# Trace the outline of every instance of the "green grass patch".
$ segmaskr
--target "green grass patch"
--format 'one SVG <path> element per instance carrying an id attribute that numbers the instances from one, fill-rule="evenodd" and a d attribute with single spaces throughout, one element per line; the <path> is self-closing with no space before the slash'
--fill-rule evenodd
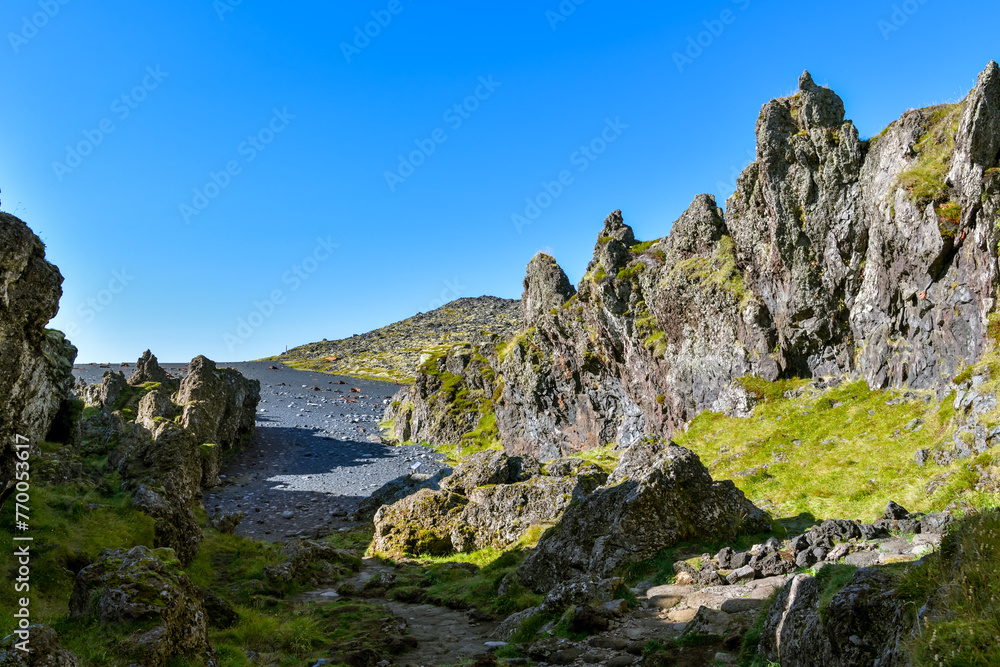
<path id="1" fill-rule="evenodd" d="M 119 490 L 120 481 L 115 474 L 99 484 L 41 485 L 32 487 L 29 500 L 31 533 L 34 538 L 32 545 L 31 580 L 32 617 L 34 622 L 51 623 L 68 613 L 68 604 L 76 572 L 95 560 L 103 549 L 153 544 L 153 520 L 132 508 L 130 494 Z M 14 513 L 9 502 L 0 524 L 0 540 L 13 545 L 14 529 Z M 14 610 L 16 599 L 20 596 L 11 585 L 0 588 L 0 606 Z M 9 613 L 0 617 L 0 637 L 9 634 L 17 625 Z M 16 562 L 11 558 L 5 561 L 4 571 L 11 582 L 16 578 Z"/>
<path id="2" fill-rule="evenodd" d="M 672 273 L 683 275 L 688 282 L 705 287 L 711 287 L 731 294 L 738 299 L 742 307 L 753 296 L 745 286 L 742 273 L 736 264 L 735 245 L 730 236 L 723 236 L 719 241 L 711 257 L 696 256 L 679 262 L 672 268 Z"/>
<path id="3" fill-rule="evenodd" d="M 746 420 L 705 411 L 692 421 L 687 431 L 676 435 L 675 442 L 698 453 L 715 479 L 731 479 L 754 502 L 778 517 L 801 516 L 855 518 L 869 521 L 881 515 L 887 501 L 893 499 L 913 511 L 937 511 L 960 497 L 978 508 L 992 505 L 996 495 L 975 491 L 970 461 L 957 461 L 947 466 L 927 465 L 921 468 L 914 463 L 915 450 L 946 448 L 955 430 L 953 396 L 941 400 L 900 400 L 901 392 L 871 390 L 862 380 L 825 391 L 813 390 L 800 381 L 769 383 L 756 379 L 742 380 L 765 399 Z M 950 481 L 927 492 L 929 482 L 941 475 Z M 790 388 L 795 390 L 788 399 L 783 396 Z"/>
<path id="4" fill-rule="evenodd" d="M 996 641 L 1000 633 L 1000 512 L 993 510 L 965 517 L 955 524 L 943 541 L 940 550 L 930 555 L 922 565 L 910 569 L 903 577 L 898 589 L 899 596 L 907 601 L 912 617 L 929 599 L 934 612 L 930 621 L 920 629 L 910 641 L 906 649 L 916 667 L 935 665 L 1000 665 L 1000 644 Z"/>
<path id="5" fill-rule="evenodd" d="M 951 158 L 955 148 L 956 135 L 965 103 L 942 105 L 923 110 L 927 117 L 925 133 L 913 148 L 919 157 L 914 166 L 899 175 L 897 183 L 918 206 L 924 207 L 931 203 L 944 202 L 948 197 L 948 190 L 945 180 L 950 167 Z"/>

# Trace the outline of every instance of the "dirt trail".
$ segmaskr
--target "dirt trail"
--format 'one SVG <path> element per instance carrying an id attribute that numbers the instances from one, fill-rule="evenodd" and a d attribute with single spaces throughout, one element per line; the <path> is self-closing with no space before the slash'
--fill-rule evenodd
<path id="1" fill-rule="evenodd" d="M 413 604 L 370 597 L 369 601 L 385 605 L 396 616 L 404 620 L 411 635 L 419 641 L 417 648 L 395 658 L 395 665 L 418 667 L 436 667 L 440 665 L 458 665 L 487 655 L 491 649 L 486 645 L 497 623 L 476 623 L 471 621 L 466 613 L 428 604 Z M 395 568 L 384 564 L 375 559 L 365 558 L 361 570 L 353 577 L 337 584 L 337 588 L 348 583 L 360 592 L 368 581 L 378 576 L 392 574 Z M 323 588 L 303 594 L 299 599 L 305 602 L 330 602 L 339 598 L 335 588 Z"/>

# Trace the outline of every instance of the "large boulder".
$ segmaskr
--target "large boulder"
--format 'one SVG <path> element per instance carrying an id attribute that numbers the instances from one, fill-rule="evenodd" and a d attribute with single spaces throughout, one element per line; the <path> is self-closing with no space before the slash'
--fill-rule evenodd
<path id="1" fill-rule="evenodd" d="M 571 474 L 569 465 L 556 466 L 563 475 L 546 475 L 541 473 L 541 466 L 531 458 L 507 456 L 504 452 L 489 450 L 473 455 L 440 482 L 440 490 L 423 488 L 393 504 L 383 505 L 374 516 L 375 531 L 373 550 L 388 554 L 423 554 L 441 555 L 457 552 L 469 552 L 487 547 L 505 548 L 515 543 L 533 526 L 552 523 L 575 501 L 580 500 L 599 486 L 605 477 L 588 466 L 577 466 L 578 474 Z"/>
<path id="2" fill-rule="evenodd" d="M 660 551 L 686 540 L 701 539 L 731 539 L 742 533 L 758 533 L 770 529 L 770 517 L 755 506 L 729 481 L 715 482 L 695 454 L 670 442 L 643 440 L 624 452 L 618 465 L 605 485 L 568 509 L 554 530 L 548 531 L 516 573 L 520 581 L 531 589 L 541 592 L 581 575 L 609 576 L 627 563 L 651 558 Z"/>
<path id="3" fill-rule="evenodd" d="M 184 409 L 178 423 L 198 441 L 219 446 L 223 451 L 236 446 L 253 437 L 255 426 L 256 407 L 260 399 L 260 381 L 247 379 L 236 369 L 217 368 L 215 363 L 202 355 L 191 360 L 186 377 L 181 382 L 176 401 Z"/>
<path id="4" fill-rule="evenodd" d="M 77 575 L 70 601 L 70 615 L 75 618 L 84 617 L 96 618 L 102 623 L 136 628 L 119 647 L 122 657 L 137 659 L 146 667 L 163 667 L 173 660 L 185 659 L 198 660 L 214 656 L 214 650 L 208 640 L 207 615 L 196 589 L 187 577 L 179 569 L 171 551 L 165 549 L 151 550 L 141 545 L 130 549 L 105 550 L 97 561 L 81 570 Z"/>
<path id="5" fill-rule="evenodd" d="M 66 401 L 73 384 L 72 367 L 77 351 L 60 332 L 44 328 L 48 321 L 57 314 L 61 292 L 62 277 L 57 267 L 45 260 L 45 246 L 23 221 L 6 213 L 0 213 L 0 410 L 3 416 L 0 420 L 0 504 L 8 493 L 13 481 L 15 439 L 33 444 L 45 438 L 60 407 Z"/>
<path id="6" fill-rule="evenodd" d="M 422 489 L 394 504 L 382 506 L 374 516 L 375 532 L 372 544 L 372 550 L 379 553 L 396 555 L 411 554 L 423 554 L 435 556 L 447 555 L 455 551 L 453 536 L 462 529 L 461 514 L 468 501 L 462 496 L 442 490 Z"/>
<path id="7" fill-rule="evenodd" d="M 504 484 L 527 480 L 533 475 L 533 471 L 540 471 L 540 465 L 530 457 L 512 457 L 499 450 L 486 450 L 474 454 L 453 469 L 455 470 L 441 481 L 442 488 L 463 495 L 468 495 L 475 489 L 482 486 Z"/>
<path id="8" fill-rule="evenodd" d="M 539 476 L 525 482 L 477 488 L 470 492 L 468 505 L 464 508 L 461 518 L 463 528 L 461 541 L 455 541 L 456 551 L 468 552 L 487 547 L 504 548 L 514 544 L 533 526 L 547 524 L 557 520 L 573 501 L 579 501 L 599 485 L 590 477 L 555 477 Z"/>

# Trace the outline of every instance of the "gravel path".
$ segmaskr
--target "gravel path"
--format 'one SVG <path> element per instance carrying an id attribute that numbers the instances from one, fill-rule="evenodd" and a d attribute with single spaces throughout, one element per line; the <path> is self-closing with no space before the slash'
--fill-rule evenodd
<path id="1" fill-rule="evenodd" d="M 392 447 L 381 444 L 378 426 L 390 397 L 400 388 L 394 384 L 294 370 L 278 362 L 219 363 L 219 367 L 230 367 L 261 381 L 261 399 L 257 416 L 257 436 L 249 446 L 233 454 L 225 463 L 220 474 L 222 484 L 206 492 L 203 503 L 211 516 L 219 512 L 242 511 L 246 516 L 235 532 L 258 539 L 277 541 L 293 537 L 326 534 L 358 525 L 347 518 L 362 500 L 384 484 L 408 472 L 419 461 L 421 473 L 435 474 L 441 467 L 442 456 L 423 446 Z M 73 373 L 91 383 L 99 382 L 106 369 L 96 365 L 78 365 Z M 160 363 L 173 376 L 183 377 L 187 364 Z M 128 377 L 134 370 L 134 365 L 126 368 L 113 363 L 109 369 L 122 371 Z"/>

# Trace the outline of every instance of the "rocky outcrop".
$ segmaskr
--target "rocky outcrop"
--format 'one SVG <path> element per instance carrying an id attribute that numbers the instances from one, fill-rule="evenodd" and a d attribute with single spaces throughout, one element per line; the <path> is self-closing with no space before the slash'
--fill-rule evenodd
<path id="1" fill-rule="evenodd" d="M 77 667 L 81 663 L 75 654 L 62 646 L 56 633 L 53 629 L 45 625 L 38 624 L 29 626 L 22 631 L 28 639 L 28 645 L 31 651 L 22 651 L 16 645 L 25 639 L 17 633 L 5 637 L 0 644 L 0 667 Z"/>
<path id="2" fill-rule="evenodd" d="M 129 386 L 138 386 L 149 382 L 160 383 L 167 382 L 170 378 L 166 371 L 160 367 L 155 356 L 147 349 L 136 363 L 136 370 L 128 380 Z"/>
<path id="3" fill-rule="evenodd" d="M 900 646 L 912 627 L 895 592 L 895 580 L 886 571 L 863 567 L 855 573 L 850 580 L 832 599 L 823 618 L 819 613 L 820 591 L 815 578 L 805 574 L 797 575 L 786 584 L 769 611 L 759 649 L 760 654 L 772 662 L 803 667 L 821 666 L 844 667 L 866 664 L 876 664 L 887 667 L 909 664 Z"/>
<path id="4" fill-rule="evenodd" d="M 69 343 L 61 332 L 45 329 L 45 325 L 57 314 L 63 279 L 58 269 L 45 260 L 45 246 L 23 221 L 6 213 L 0 213 L 0 407 L 4 416 L 0 421 L 0 504 L 6 496 L 13 481 L 15 438 L 31 445 L 45 438 L 56 415 L 72 387 L 72 367 L 77 349 Z"/>
<path id="5" fill-rule="evenodd" d="M 127 488 L 132 491 L 134 506 L 155 518 L 155 546 L 173 548 L 181 562 L 186 564 L 194 558 L 202 533 L 192 512 L 204 488 L 218 484 L 218 474 L 225 452 L 240 445 L 253 436 L 260 389 L 259 381 L 246 379 L 237 370 L 217 368 L 214 362 L 200 355 L 192 360 L 186 377 L 179 381 L 168 376 L 148 350 L 137 363 L 137 370 L 127 382 L 121 373 L 106 372 L 100 385 L 78 388 L 77 392 L 104 409 L 117 444 L 110 453 L 109 464 L 121 474 Z"/>
<path id="6" fill-rule="evenodd" d="M 525 326 L 534 326 L 552 310 L 560 307 L 577 292 L 563 271 L 552 257 L 544 253 L 539 253 L 529 262 L 523 284 L 524 290 L 521 301 L 522 310 Z"/>
<path id="7" fill-rule="evenodd" d="M 749 374 L 768 380 L 848 374 L 863 377 L 872 388 L 907 386 L 946 394 L 955 373 L 979 360 L 990 339 L 997 339 L 996 294 L 1000 204 L 1000 66 L 990 63 L 967 98 L 958 104 L 909 111 L 876 138 L 861 140 L 838 95 L 803 73 L 797 94 L 766 103 L 756 124 L 757 158 L 740 176 L 724 213 L 710 195 L 699 195 L 663 239 L 639 244 L 618 210 L 605 219 L 591 262 L 574 295 L 566 289 L 555 261 L 540 255 L 529 264 L 524 301 L 529 328 L 484 357 L 495 394 L 492 405 L 500 438 L 507 452 L 551 458 L 598 446 L 626 447 L 648 433 L 665 437 L 705 409 L 746 415 L 753 407 L 732 381 Z M 438 396 L 412 396 L 414 414 Z M 442 442 L 430 431 L 427 441 Z M 445 399 L 435 410 L 447 412 Z"/>
<path id="8" fill-rule="evenodd" d="M 324 543 L 307 540 L 292 540 L 282 548 L 281 554 L 288 559 L 280 564 L 265 566 L 264 573 L 270 579 L 278 582 L 287 583 L 294 581 L 307 581 L 313 585 L 341 578 L 345 575 L 358 570 L 361 564 L 360 558 Z"/>
<path id="9" fill-rule="evenodd" d="M 558 583 L 583 575 L 608 576 L 627 563 L 650 558 L 661 550 L 687 540 L 706 538 L 725 539 L 744 533 L 759 533 L 771 528 L 768 515 L 756 507 L 729 481 L 714 482 L 694 453 L 668 442 L 642 441 L 626 450 L 605 485 L 568 509 L 555 529 L 546 533 L 518 571 L 517 576 L 523 584 L 537 591 L 546 591 Z"/>
<path id="10" fill-rule="evenodd" d="M 160 667 L 175 659 L 201 660 L 215 655 L 208 639 L 207 616 L 197 591 L 186 575 L 177 568 L 173 552 L 167 549 L 150 550 L 142 545 L 129 549 L 105 550 L 96 562 L 82 569 L 77 575 L 70 603 L 70 615 L 75 618 L 92 617 L 104 624 L 137 627 L 120 646 L 121 653 L 136 657 L 147 667 Z"/>
<path id="11" fill-rule="evenodd" d="M 598 487 L 607 476 L 597 470 L 583 468 L 577 474 L 543 475 L 539 463 L 519 457 L 511 457 L 500 451 L 485 451 L 474 455 L 441 481 L 439 489 L 423 488 L 395 503 L 382 506 L 374 515 L 375 533 L 372 550 L 386 554 L 418 554 L 445 555 L 456 552 L 470 552 L 487 547 L 504 548 L 516 543 L 531 527 L 555 521 L 573 501 L 581 499 Z"/>
<path id="12" fill-rule="evenodd" d="M 500 438 L 495 427 L 494 402 L 496 389 L 490 356 L 495 356 L 493 345 L 480 343 L 438 347 L 428 351 L 423 356 L 416 380 L 413 385 L 402 389 L 393 397 L 383 417 L 385 423 L 390 425 L 389 439 L 399 442 L 429 442 L 437 444 L 463 444 L 468 441 L 483 443 Z"/>
<path id="13" fill-rule="evenodd" d="M 260 384 L 258 380 L 248 380 L 236 369 L 219 369 L 214 362 L 203 356 L 193 358 L 188 367 L 188 373 L 181 382 L 175 403 L 184 407 L 178 423 L 200 443 L 212 443 L 224 451 L 237 446 L 254 435 L 256 408 L 260 398 Z M 218 461 L 215 462 L 213 475 L 217 475 Z"/>

